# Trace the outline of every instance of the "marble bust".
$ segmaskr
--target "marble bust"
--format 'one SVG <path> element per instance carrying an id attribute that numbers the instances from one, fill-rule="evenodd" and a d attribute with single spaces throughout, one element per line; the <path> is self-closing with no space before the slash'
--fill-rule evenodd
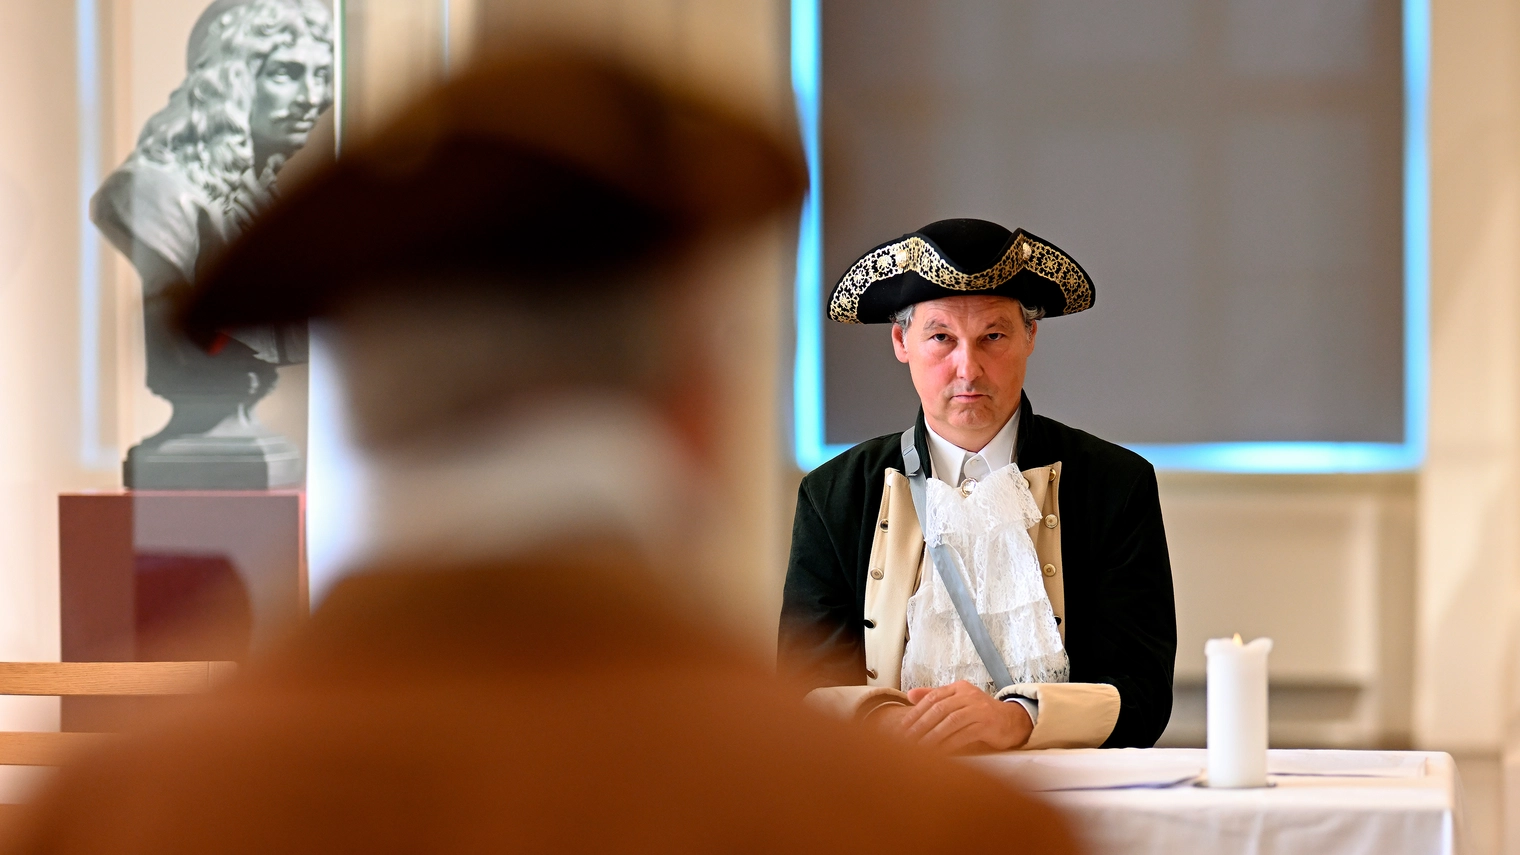
<path id="1" fill-rule="evenodd" d="M 332 14 L 320 0 L 216 0 L 199 16 L 188 42 L 185 81 L 169 96 L 169 103 L 145 123 L 133 153 L 108 177 L 91 201 L 91 219 L 131 262 L 142 279 L 148 388 L 174 406 L 168 424 L 129 451 L 124 467 L 126 487 L 142 489 L 261 489 L 299 484 L 303 463 L 295 444 L 258 423 L 251 410 L 277 383 L 278 367 L 306 361 L 306 328 L 248 328 L 226 331 L 208 351 L 185 338 L 172 323 L 177 297 L 209 262 L 278 196 L 277 175 L 287 159 L 304 145 L 320 114 L 332 104 Z"/>

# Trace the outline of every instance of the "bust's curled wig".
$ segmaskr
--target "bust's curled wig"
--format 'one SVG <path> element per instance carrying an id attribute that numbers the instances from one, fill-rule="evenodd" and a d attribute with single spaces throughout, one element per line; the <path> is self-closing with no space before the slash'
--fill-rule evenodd
<path id="1" fill-rule="evenodd" d="M 328 8 L 318 0 L 218 0 L 203 13 L 192 32 L 187 52 L 187 77 L 171 95 L 168 104 L 146 122 L 131 157 L 175 168 L 206 195 L 206 201 L 215 208 L 222 209 L 243 174 L 255 166 L 250 122 L 256 80 L 265 61 L 274 51 L 310 39 L 332 46 L 332 19 Z M 331 103 L 332 93 L 329 88 L 318 107 L 323 110 Z"/>

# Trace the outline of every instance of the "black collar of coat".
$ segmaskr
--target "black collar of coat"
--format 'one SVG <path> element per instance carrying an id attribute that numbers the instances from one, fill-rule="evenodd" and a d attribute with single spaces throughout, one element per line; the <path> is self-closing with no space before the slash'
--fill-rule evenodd
<path id="1" fill-rule="evenodd" d="M 1027 395 L 1021 392 L 1021 400 L 1018 412 L 1018 426 L 1014 449 L 1013 463 L 1023 469 L 1022 463 L 1026 441 L 1029 437 L 1033 420 L 1033 410 Z M 921 461 L 932 461 L 929 451 L 928 433 L 922 405 L 918 412 L 915 425 L 915 445 Z"/>

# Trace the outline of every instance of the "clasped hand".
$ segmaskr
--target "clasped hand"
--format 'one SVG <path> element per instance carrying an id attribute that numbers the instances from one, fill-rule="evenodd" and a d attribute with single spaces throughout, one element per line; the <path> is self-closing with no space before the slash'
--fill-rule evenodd
<path id="1" fill-rule="evenodd" d="M 871 712 L 867 721 L 882 731 L 919 744 L 951 753 L 981 750 L 1007 750 L 1024 746 L 1034 725 L 1022 704 L 997 700 L 967 681 L 959 681 L 942 687 L 913 689 L 907 693 L 912 706 L 894 705 L 883 706 Z"/>

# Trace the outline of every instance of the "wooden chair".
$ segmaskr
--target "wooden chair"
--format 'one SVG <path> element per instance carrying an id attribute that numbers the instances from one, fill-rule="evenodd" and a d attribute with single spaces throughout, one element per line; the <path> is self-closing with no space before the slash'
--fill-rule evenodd
<path id="1" fill-rule="evenodd" d="M 0 662 L 0 695 L 23 696 L 164 696 L 194 694 L 206 691 L 233 673 L 237 663 L 197 661 L 193 662 L 28 663 Z M 58 766 L 66 763 L 81 752 L 112 736 L 108 733 L 57 732 L 0 732 L 0 765 L 31 766 Z M 0 804 L 0 828 L 11 824 L 25 805 Z"/>

